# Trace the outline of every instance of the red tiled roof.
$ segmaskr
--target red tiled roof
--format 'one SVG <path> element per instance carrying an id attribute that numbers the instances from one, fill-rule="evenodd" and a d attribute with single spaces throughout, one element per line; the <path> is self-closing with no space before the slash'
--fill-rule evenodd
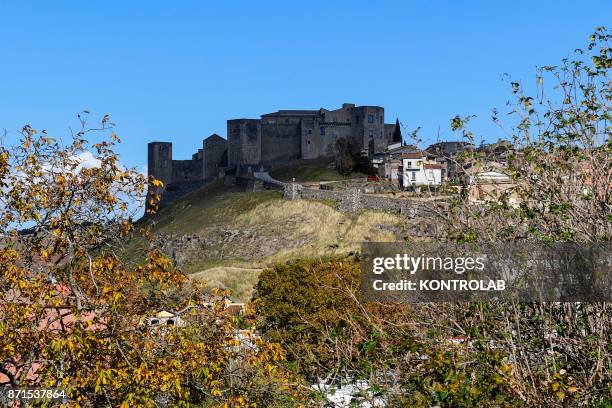
<path id="1" fill-rule="evenodd" d="M 421 159 L 425 157 L 425 156 L 426 155 L 421 152 L 409 152 L 411 153 L 406 153 L 401 155 L 401 158 L 410 159 Z"/>
<path id="2" fill-rule="evenodd" d="M 440 165 L 442 164 L 432 163 L 425 163 L 424 166 L 425 169 L 444 169 L 444 166 Z"/>

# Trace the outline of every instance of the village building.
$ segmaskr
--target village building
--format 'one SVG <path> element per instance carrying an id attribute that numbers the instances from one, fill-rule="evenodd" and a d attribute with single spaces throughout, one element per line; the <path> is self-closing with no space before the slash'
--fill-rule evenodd
<path id="1" fill-rule="evenodd" d="M 464 183 L 467 187 L 467 195 L 471 204 L 480 204 L 492 201 L 497 201 L 506 196 L 509 205 L 516 207 L 519 205 L 520 201 L 515 191 L 515 185 L 510 177 L 506 172 L 505 166 L 496 162 L 491 162 L 484 164 L 475 166 L 465 170 L 464 179 Z"/>
<path id="2" fill-rule="evenodd" d="M 444 168 L 441 164 L 427 159 L 427 153 L 418 151 L 416 152 L 406 153 L 401 156 L 402 163 L 401 165 L 402 185 L 405 189 L 411 186 L 419 187 L 424 186 L 436 186 L 442 184 L 442 172 Z"/>
<path id="3" fill-rule="evenodd" d="M 457 163 L 457 157 L 464 151 L 475 151 L 475 146 L 467 142 L 459 141 L 448 141 L 435 143 L 427 147 L 425 151 L 430 159 L 434 160 L 443 166 L 444 170 L 442 174 L 442 181 L 455 180 L 459 179 L 462 175 L 462 169 L 461 165 Z"/>
<path id="4" fill-rule="evenodd" d="M 185 321 L 181 318 L 179 314 L 163 310 L 159 312 L 153 317 L 149 317 L 148 322 L 149 326 L 155 327 L 164 326 L 170 326 L 183 327 L 186 325 Z"/>
<path id="5" fill-rule="evenodd" d="M 373 165 L 379 169 L 379 175 L 399 186 L 402 183 L 401 178 L 402 161 L 401 156 L 407 153 L 412 153 L 419 150 L 413 145 L 406 145 L 401 142 L 396 142 L 389 145 L 386 151 L 382 154 L 376 156 L 373 160 Z"/>

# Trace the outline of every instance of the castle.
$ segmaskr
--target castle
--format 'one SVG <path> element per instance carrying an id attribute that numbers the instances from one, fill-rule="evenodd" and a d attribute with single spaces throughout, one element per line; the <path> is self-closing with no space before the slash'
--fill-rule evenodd
<path id="1" fill-rule="evenodd" d="M 357 148 L 369 156 L 383 152 L 391 142 L 397 124 L 384 124 L 384 107 L 374 106 L 356 106 L 350 103 L 344 103 L 341 108 L 334 110 L 321 109 L 315 110 L 280 110 L 276 112 L 262 115 L 259 119 L 231 119 L 227 121 L 227 140 L 216 134 L 210 136 L 203 140 L 202 148 L 195 153 L 190 160 L 172 160 L 172 142 L 152 142 L 148 144 L 148 174 L 164 182 L 164 187 L 155 191 L 163 194 L 163 201 L 169 202 L 186 193 L 194 190 L 223 174 L 246 174 L 255 170 L 268 169 L 276 165 L 289 163 L 295 160 L 315 159 L 332 156 L 335 141 L 341 138 L 350 138 Z"/>

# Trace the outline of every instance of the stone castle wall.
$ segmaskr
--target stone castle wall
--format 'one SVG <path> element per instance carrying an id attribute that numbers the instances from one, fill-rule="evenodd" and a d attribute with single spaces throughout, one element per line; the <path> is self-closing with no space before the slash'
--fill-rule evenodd
<path id="1" fill-rule="evenodd" d="M 228 167 L 232 168 L 241 165 L 258 165 L 261 161 L 261 128 L 259 119 L 235 119 L 227 121 L 227 125 Z"/>
<path id="2" fill-rule="evenodd" d="M 172 160 L 172 144 L 167 142 L 151 142 L 148 147 L 148 174 L 164 182 L 164 187 L 156 188 L 155 193 L 163 194 L 169 186 L 174 185 L 172 196 L 180 197 L 180 192 L 190 190 L 179 186 L 191 186 L 200 181 L 210 181 L 218 177 L 222 168 L 224 173 L 242 175 L 299 160 L 331 157 L 337 140 L 341 138 L 351 139 L 357 149 L 363 149 L 371 155 L 383 152 L 386 148 L 392 135 L 391 129 L 394 125 L 384 124 L 384 108 L 377 106 L 358 106 L 346 103 L 336 110 L 281 110 L 269 114 L 261 115 L 260 119 L 233 119 L 227 121 L 227 140 L 217 135 L 212 135 L 203 141 L 203 147 L 193 154 L 191 160 Z"/>
<path id="3" fill-rule="evenodd" d="M 203 178 L 205 179 L 217 177 L 219 173 L 219 167 L 223 164 L 224 158 L 227 162 L 227 141 L 216 134 L 209 137 L 203 141 Z"/>
<path id="4" fill-rule="evenodd" d="M 199 181 L 203 180 L 202 169 L 202 159 L 193 159 L 191 160 L 172 160 L 172 178 L 170 183 L 179 183 L 184 182 Z"/>
<path id="5" fill-rule="evenodd" d="M 273 163 L 279 160 L 287 160 L 296 159 L 301 157 L 301 119 L 297 118 L 286 118 L 277 120 L 268 119 L 261 121 L 261 163 Z"/>

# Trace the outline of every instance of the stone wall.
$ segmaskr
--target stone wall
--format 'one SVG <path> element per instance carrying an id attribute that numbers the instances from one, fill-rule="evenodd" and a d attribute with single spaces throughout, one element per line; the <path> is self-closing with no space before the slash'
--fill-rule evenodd
<path id="1" fill-rule="evenodd" d="M 227 158 L 227 141 L 221 137 L 215 134 L 214 134 L 203 141 L 203 178 L 217 177 L 219 173 L 219 168 L 225 155 Z"/>
<path id="2" fill-rule="evenodd" d="M 384 133 L 384 108 L 376 106 L 360 106 L 353 109 L 354 115 L 354 137 L 356 138 L 359 148 L 367 149 L 370 156 L 376 153 L 383 152 L 387 145 Z"/>
<path id="3" fill-rule="evenodd" d="M 324 200 L 329 200 L 340 201 L 344 199 L 344 194 L 341 192 L 331 190 L 327 190 L 313 189 L 303 188 L 299 193 L 299 199 Z"/>
<path id="4" fill-rule="evenodd" d="M 162 208 L 170 204 L 179 198 L 184 196 L 203 187 L 206 183 L 202 180 L 196 180 L 192 181 L 189 181 L 173 183 L 169 184 L 162 195 L 159 204 L 159 208 Z"/>
<path id="5" fill-rule="evenodd" d="M 432 211 L 432 204 L 425 202 L 413 200 L 399 199 L 365 194 L 359 189 L 354 188 L 343 191 L 326 190 L 306 188 L 299 184 L 295 183 L 287 183 L 284 190 L 284 198 L 288 200 L 306 199 L 315 200 L 331 200 L 339 202 L 340 210 L 345 211 L 354 212 L 363 209 L 369 209 L 401 214 L 411 218 L 419 216 L 425 216 Z"/>
<path id="6" fill-rule="evenodd" d="M 161 193 L 167 185 L 172 182 L 172 143 L 166 142 L 152 142 L 148 144 L 148 174 L 163 182 L 164 187 L 157 189 L 156 193 Z"/>
<path id="7" fill-rule="evenodd" d="M 262 147 L 260 119 L 236 119 L 227 121 L 228 153 L 228 167 L 234 167 L 238 165 L 256 165 L 261 163 L 261 149 Z"/>
<path id="8" fill-rule="evenodd" d="M 384 131 L 385 137 L 387 144 L 392 144 L 393 135 L 395 131 L 395 124 L 384 124 Z"/>
<path id="9" fill-rule="evenodd" d="M 301 157 L 301 118 L 268 118 L 261 121 L 261 163 L 274 163 L 280 160 L 287 160 L 296 159 Z"/>
<path id="10" fill-rule="evenodd" d="M 203 178 L 203 173 L 202 160 L 172 160 L 172 183 L 178 183 L 192 181 L 201 181 Z"/>
<path id="11" fill-rule="evenodd" d="M 312 118 L 303 118 L 301 126 L 301 158 L 306 159 L 315 159 L 319 157 L 320 153 L 320 143 L 321 139 L 319 127 L 319 121 Z"/>

